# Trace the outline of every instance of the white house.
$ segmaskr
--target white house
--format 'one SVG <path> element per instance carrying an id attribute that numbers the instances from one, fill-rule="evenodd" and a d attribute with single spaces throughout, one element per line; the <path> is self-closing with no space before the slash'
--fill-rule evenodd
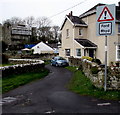
<path id="1" fill-rule="evenodd" d="M 42 54 L 46 53 L 50 53 L 50 54 L 54 53 L 54 51 L 51 47 L 46 44 L 42 42 L 39 43 L 30 49 L 34 50 L 33 53 L 34 54 L 41 54 L 42 52 Z"/>

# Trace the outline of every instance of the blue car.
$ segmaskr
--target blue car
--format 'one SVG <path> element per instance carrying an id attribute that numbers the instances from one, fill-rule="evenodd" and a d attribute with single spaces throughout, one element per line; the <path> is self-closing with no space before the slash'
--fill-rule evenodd
<path id="1" fill-rule="evenodd" d="M 62 57 L 58 56 L 53 58 L 52 57 L 51 64 L 52 65 L 57 67 L 60 66 L 68 66 L 69 65 L 67 60 Z"/>

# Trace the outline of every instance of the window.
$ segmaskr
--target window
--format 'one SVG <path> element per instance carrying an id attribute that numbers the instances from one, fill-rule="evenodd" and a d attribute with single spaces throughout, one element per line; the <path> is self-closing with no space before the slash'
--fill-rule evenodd
<path id="1" fill-rule="evenodd" d="M 79 29 L 79 35 L 82 35 L 82 29 Z"/>
<path id="2" fill-rule="evenodd" d="M 120 33 L 120 24 L 118 24 L 118 33 Z"/>
<path id="3" fill-rule="evenodd" d="M 77 56 L 81 56 L 81 49 L 76 49 L 76 52 Z"/>
<path id="4" fill-rule="evenodd" d="M 117 61 L 120 60 L 120 45 L 118 45 L 117 48 Z"/>
<path id="5" fill-rule="evenodd" d="M 66 56 L 70 56 L 70 49 L 65 49 L 65 54 Z"/>
<path id="6" fill-rule="evenodd" d="M 69 29 L 67 29 L 66 32 L 66 36 L 69 37 Z"/>

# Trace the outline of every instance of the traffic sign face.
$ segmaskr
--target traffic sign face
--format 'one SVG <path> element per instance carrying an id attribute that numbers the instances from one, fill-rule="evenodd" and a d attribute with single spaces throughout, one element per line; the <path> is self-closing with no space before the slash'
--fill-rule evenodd
<path id="1" fill-rule="evenodd" d="M 113 23 L 109 22 L 102 23 L 104 22 L 100 23 L 99 24 L 99 35 L 107 35 L 105 34 L 110 35 L 112 34 L 112 24 Z"/>
<path id="2" fill-rule="evenodd" d="M 101 6 L 97 7 L 97 11 L 96 26 L 96 32 L 98 36 L 102 36 L 105 35 L 103 36 L 108 35 L 114 35 L 114 30 L 115 26 L 114 28 L 115 24 L 115 5 L 113 4 L 111 5 Z"/>
<path id="3" fill-rule="evenodd" d="M 113 21 L 114 19 L 111 13 L 108 8 L 109 7 L 104 7 L 104 8 L 101 14 L 100 15 L 100 16 L 97 21 L 99 22 L 108 21 Z"/>

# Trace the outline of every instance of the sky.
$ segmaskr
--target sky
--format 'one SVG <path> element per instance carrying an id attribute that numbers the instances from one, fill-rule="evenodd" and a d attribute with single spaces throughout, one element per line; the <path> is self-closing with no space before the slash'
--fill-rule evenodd
<path id="1" fill-rule="evenodd" d="M 64 20 L 66 15 L 70 13 L 70 11 L 73 11 L 73 15 L 78 16 L 88 10 L 94 6 L 99 3 L 110 4 L 114 4 L 118 5 L 119 0 L 0 0 L 0 22 L 1 24 L 4 20 L 9 19 L 12 17 L 19 17 L 23 19 L 29 16 L 34 16 L 35 18 L 42 17 L 47 17 L 52 21 L 52 25 L 56 25 L 61 26 L 61 25 Z"/>

